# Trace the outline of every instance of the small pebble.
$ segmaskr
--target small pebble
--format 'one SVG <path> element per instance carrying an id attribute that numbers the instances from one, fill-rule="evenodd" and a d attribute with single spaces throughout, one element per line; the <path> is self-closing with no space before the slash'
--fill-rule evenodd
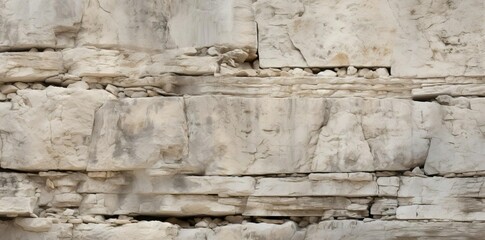
<path id="1" fill-rule="evenodd" d="M 6 98 L 11 100 L 12 99 L 16 96 L 18 95 L 15 93 L 10 93 L 6 95 Z"/>
<path id="2" fill-rule="evenodd" d="M 347 70 L 344 68 L 340 68 L 336 69 L 337 76 L 340 77 L 345 77 L 347 74 Z"/>
<path id="3" fill-rule="evenodd" d="M 44 90 L 46 88 L 43 84 L 39 83 L 36 83 L 32 85 L 31 88 L 35 90 Z"/>
<path id="4" fill-rule="evenodd" d="M 367 74 L 370 70 L 366 68 L 364 68 L 359 70 L 358 71 L 358 76 L 360 77 L 364 77 L 366 73 Z"/>
<path id="5" fill-rule="evenodd" d="M 67 216 L 73 216 L 75 212 L 75 210 L 71 209 L 67 209 L 63 211 L 62 214 L 62 215 Z"/>
<path id="6" fill-rule="evenodd" d="M 369 79 L 373 79 L 378 78 L 378 76 L 376 72 L 374 71 L 368 71 L 368 72 L 364 74 L 364 78 Z"/>
<path id="7" fill-rule="evenodd" d="M 379 77 L 389 77 L 390 75 L 387 69 L 385 68 L 380 68 L 376 69 L 376 72 Z"/>
<path id="8" fill-rule="evenodd" d="M 117 219 L 113 222 L 118 225 L 122 225 L 130 223 L 130 220 L 126 219 Z"/>
<path id="9" fill-rule="evenodd" d="M 83 220 L 81 219 L 74 218 L 76 219 L 69 219 L 68 222 L 74 224 L 79 224 L 83 223 Z"/>
<path id="10" fill-rule="evenodd" d="M 331 70 L 325 70 L 323 71 L 318 73 L 317 76 L 324 77 L 336 77 L 337 75 L 337 73 Z"/>
<path id="11" fill-rule="evenodd" d="M 16 93 L 18 89 L 16 86 L 8 84 L 9 85 L 6 85 L 0 86 L 0 92 L 7 95 L 11 93 Z"/>
<path id="12" fill-rule="evenodd" d="M 62 84 L 62 80 L 60 76 L 55 76 L 53 77 L 47 78 L 45 81 L 45 83 L 49 84 L 58 85 Z"/>
<path id="13" fill-rule="evenodd" d="M 207 50 L 207 54 L 211 56 L 216 56 L 220 54 L 216 47 L 211 47 Z"/>
<path id="14" fill-rule="evenodd" d="M 347 75 L 351 76 L 356 74 L 358 70 L 353 66 L 349 66 L 347 69 Z"/>
<path id="15" fill-rule="evenodd" d="M 145 92 L 135 92 L 129 97 L 134 98 L 141 98 L 146 97 L 149 95 Z"/>
<path id="16" fill-rule="evenodd" d="M 17 88 L 21 90 L 24 89 L 28 88 L 30 86 L 26 83 L 22 82 L 16 82 L 15 84 L 14 82 L 14 86 L 18 87 Z"/>
<path id="17" fill-rule="evenodd" d="M 111 93 L 116 96 L 116 94 L 117 96 L 119 91 L 118 88 L 113 85 L 109 84 L 108 84 L 105 89 L 107 91 Z"/>
<path id="18" fill-rule="evenodd" d="M 84 81 L 79 81 L 68 85 L 67 88 L 71 88 L 80 89 L 88 90 L 89 89 L 89 85 Z"/>

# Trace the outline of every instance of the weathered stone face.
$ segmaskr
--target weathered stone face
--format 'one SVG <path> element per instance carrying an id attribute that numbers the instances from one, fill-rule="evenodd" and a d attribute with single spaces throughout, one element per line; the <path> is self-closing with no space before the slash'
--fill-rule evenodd
<path id="1" fill-rule="evenodd" d="M 178 163 L 187 156 L 187 147 L 188 143 L 186 123 L 184 111 L 184 100 L 180 98 L 156 98 L 146 99 L 126 99 L 122 102 L 117 100 L 106 102 L 98 111 L 92 134 L 89 156 L 88 171 L 113 171 L 158 168 L 171 164 Z"/>
<path id="2" fill-rule="evenodd" d="M 324 1 L 314 0 L 310 1 L 270 0 L 264 0 L 255 2 L 254 8 L 259 29 L 260 58 L 261 66 L 266 67 L 330 67 L 354 65 L 359 66 L 390 66 L 397 26 L 388 2 L 383 0 L 361 1 Z"/>
<path id="3" fill-rule="evenodd" d="M 43 91 L 31 90 L 21 90 L 13 103 L 2 103 L 3 107 L 0 113 L 0 139 L 2 139 L 2 150 L 0 154 L 0 167 L 5 168 L 31 171 L 48 170 L 83 170 L 87 167 L 89 144 L 90 144 L 95 112 L 101 105 L 114 97 L 102 90 L 94 91 L 50 87 Z"/>
<path id="4" fill-rule="evenodd" d="M 408 0 L 158 0 L 146 1 L 124 0 L 34 1 L 0 0 L 0 166 L 0 239 L 104 240 L 135 239 L 209 240 L 232 239 L 284 240 L 337 239 L 482 239 L 485 232 L 485 60 L 484 3 L 479 0 L 456 1 Z"/>

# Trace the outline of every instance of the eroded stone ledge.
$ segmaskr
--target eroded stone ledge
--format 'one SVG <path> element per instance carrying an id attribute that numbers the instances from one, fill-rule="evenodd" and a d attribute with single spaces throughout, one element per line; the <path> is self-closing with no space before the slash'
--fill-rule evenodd
<path id="1" fill-rule="evenodd" d="M 12 102 L 0 103 L 0 138 L 2 142 L 0 167 L 23 171 L 56 170 L 118 171 L 137 169 L 150 169 L 167 173 L 179 173 L 217 175 L 247 175 L 293 173 L 367 171 L 406 171 L 422 165 L 427 174 L 473 173 L 485 170 L 482 166 L 484 114 L 482 110 L 483 98 L 456 99 L 457 104 L 450 100 L 447 106 L 429 102 L 417 102 L 405 99 L 345 98 L 266 98 L 253 98 L 230 96 L 214 96 L 159 97 L 132 99 L 117 99 L 107 91 L 49 87 L 44 90 L 20 90 Z M 303 123 L 296 118 L 306 119 Z M 454 130 L 460 125 L 460 131 Z M 443 103 L 444 98 L 437 100 Z"/>
<path id="2" fill-rule="evenodd" d="M 253 223 L 233 224 L 211 228 L 204 227 L 191 229 L 181 228 L 166 222 L 144 221 L 117 226 L 112 224 L 87 224 L 51 223 L 49 228 L 41 228 L 44 226 L 38 226 L 33 229 L 26 230 L 27 225 L 19 222 L 3 221 L 0 225 L 4 237 L 9 239 L 20 238 L 41 238 L 49 240 L 60 239 L 85 239 L 108 240 L 124 238 L 161 239 L 181 240 L 204 239 L 214 240 L 231 239 L 247 239 L 251 238 L 266 239 L 289 240 L 352 239 L 373 239 L 380 238 L 391 239 L 414 238 L 443 238 L 466 239 L 479 239 L 484 233 L 484 223 L 436 222 L 379 221 L 368 222 L 356 221 L 323 221 L 317 224 L 313 224 L 305 228 L 300 228 L 293 222 L 289 221 L 283 224 Z"/>

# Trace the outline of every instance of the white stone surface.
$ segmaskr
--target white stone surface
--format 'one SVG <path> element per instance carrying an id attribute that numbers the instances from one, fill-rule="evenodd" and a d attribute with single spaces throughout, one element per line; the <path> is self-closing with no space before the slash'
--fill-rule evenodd
<path id="1" fill-rule="evenodd" d="M 186 97 L 186 109 L 189 133 L 189 157 L 188 162 L 197 171 L 208 175 L 217 174 L 261 174 L 268 173 L 309 171 L 310 164 L 319 130 L 324 120 L 324 111 L 325 101 L 311 98 L 304 99 L 292 98 L 285 99 L 265 98 L 250 98 L 214 96 Z"/>
<path id="2" fill-rule="evenodd" d="M 176 239 L 177 240 L 183 240 L 202 239 L 213 240 L 232 239 L 236 240 L 251 239 L 264 239 L 285 240 L 289 239 L 294 240 L 304 240 L 304 231 L 298 229 L 298 226 L 293 222 L 287 222 L 282 224 L 253 223 L 241 224 L 231 224 L 226 226 L 218 227 L 212 230 L 206 229 L 181 229 Z"/>
<path id="3" fill-rule="evenodd" d="M 45 232 L 49 231 L 52 227 L 52 221 L 51 219 L 43 218 L 16 218 L 14 222 L 15 224 L 19 226 L 23 229 L 27 231 L 34 232 Z"/>
<path id="4" fill-rule="evenodd" d="M 21 170 L 48 170 L 52 169 L 77 170 L 86 169 L 88 157 L 88 147 L 90 143 L 95 112 L 101 105 L 114 97 L 107 92 L 100 90 L 91 90 L 69 89 L 50 87 L 45 90 L 18 90 L 18 97 L 11 105 L 12 109 L 0 108 L 0 138 L 3 144 L 0 154 L 2 168 L 11 168 Z"/>
<path id="5" fill-rule="evenodd" d="M 399 200 L 399 206 L 396 211 L 396 217 L 399 219 L 433 219 L 463 221 L 483 220 L 485 217 L 483 210 L 485 206 L 485 185 L 484 187 L 485 178 L 446 178 L 438 177 L 430 178 L 408 177 L 402 177 L 398 194 Z"/>
<path id="6" fill-rule="evenodd" d="M 462 108 L 454 106 L 444 106 L 433 103 L 414 103 L 414 111 L 413 116 L 417 125 L 415 128 L 415 135 L 421 135 L 421 138 L 431 139 L 424 170 L 428 174 L 440 174 L 468 172 L 485 170 L 485 163 L 483 160 L 485 156 L 485 150 L 483 147 L 485 143 L 485 114 L 483 110 L 485 107 L 485 100 L 481 98 L 469 99 L 470 108 Z"/>
<path id="7" fill-rule="evenodd" d="M 109 224 L 80 224 L 73 228 L 73 239 L 78 240 L 105 240 L 128 239 L 145 239 L 149 240 L 164 239 L 170 240 L 175 239 L 179 230 L 177 226 L 168 223 L 153 221 L 143 221 L 136 223 L 127 224 L 120 226 L 113 226 Z"/>
<path id="8" fill-rule="evenodd" d="M 339 197 L 260 197 L 250 196 L 247 201 L 247 205 L 243 214 L 247 216 L 312 216 L 329 218 L 334 217 L 359 218 L 367 217 L 369 213 L 368 208 L 369 200 L 363 199 L 359 199 L 353 204 L 354 199 Z"/>
<path id="9" fill-rule="evenodd" d="M 64 64 L 69 74 L 82 77 L 118 77 L 138 79 L 147 75 L 154 75 L 155 76 L 167 73 L 174 73 L 186 75 L 214 75 L 218 68 L 217 57 L 207 56 L 193 56 L 197 51 L 193 48 L 170 49 L 162 52 L 150 54 L 145 52 L 136 52 L 85 47 L 66 49 L 62 51 Z"/>
<path id="10" fill-rule="evenodd" d="M 62 48 L 74 46 L 77 33 L 79 30 L 83 15 L 83 9 L 86 1 L 72 0 L 61 1 L 51 0 L 41 0 L 33 2 L 28 2 L 20 0 L 2 0 L 0 3 L 0 26 L 4 30 L 0 36 L 0 51 L 6 50 L 27 49 L 34 47 L 41 48 Z"/>
<path id="11" fill-rule="evenodd" d="M 177 163 L 186 157 L 188 140 L 184 108 L 184 100 L 180 98 L 142 98 L 140 99 L 133 99 L 115 100 L 107 102 L 97 111 L 92 134 L 92 141 L 90 146 L 88 171 L 98 171 L 109 170 L 113 171 L 152 168 L 159 168 L 167 164 Z"/>
<path id="12" fill-rule="evenodd" d="M 418 0 L 405 1 L 391 0 L 389 4 L 398 24 L 397 38 L 393 53 L 392 75 L 402 77 L 433 77 L 456 76 L 476 76 L 485 74 L 485 52 L 484 25 L 476 23 L 477 19 L 483 19 L 484 2 L 480 0 L 459 1 L 455 0 L 448 1 Z"/>
<path id="13" fill-rule="evenodd" d="M 252 194 L 254 190 L 256 181 L 251 177 L 231 177 L 209 176 L 185 176 L 181 175 L 155 176 L 147 176 L 147 173 L 136 174 L 133 180 L 133 193 L 160 194 L 197 194 L 208 195 L 231 196 L 247 196 Z"/>
<path id="14" fill-rule="evenodd" d="M 57 75 L 65 71 L 64 70 L 61 53 L 57 52 L 7 52 L 5 53 L 0 53 L 0 83 L 5 82 L 15 82 L 19 81 L 26 82 L 33 82 L 47 79 L 49 77 Z"/>
<path id="15" fill-rule="evenodd" d="M 263 178 L 258 180 L 255 188 L 254 196 L 282 196 L 280 197 L 289 196 L 339 196 L 352 197 L 373 196 L 377 195 L 377 183 L 373 181 L 359 182 L 354 181 L 322 180 L 311 180 L 307 178 Z"/>
<path id="16" fill-rule="evenodd" d="M 346 220 L 348 221 L 324 221 L 309 227 L 306 232 L 305 240 L 322 240 L 345 239 L 349 240 L 400 239 L 441 239 L 445 238 L 460 239 L 479 239 L 485 233 L 483 223 L 470 223 L 448 222 L 430 222 L 426 223 L 420 222 L 392 221 L 379 221 L 367 222 Z"/>
<path id="17" fill-rule="evenodd" d="M 406 100 L 390 99 L 377 100 L 373 99 L 347 98 L 345 99 L 333 99 L 328 102 L 325 109 L 326 121 L 322 127 L 319 134 L 312 164 L 312 171 L 325 172 L 341 172 L 409 169 L 424 163 L 424 158 L 416 157 L 413 151 L 414 145 L 420 143 L 413 140 L 412 129 L 412 107 L 411 102 Z"/>
<path id="18" fill-rule="evenodd" d="M 72 234 L 73 226 L 72 224 L 62 223 L 52 224 L 52 227 L 48 231 L 42 232 L 24 230 L 19 226 L 15 225 L 14 221 L 0 221 L 0 231 L 2 234 L 2 239 L 16 239 L 49 240 L 68 240 L 72 239 Z"/>
<path id="19" fill-rule="evenodd" d="M 338 1 L 326 1 L 312 0 L 308 1 L 272 0 L 259 0 L 254 4 L 256 19 L 258 23 L 260 63 L 262 67 L 304 67 L 308 66 L 317 67 L 346 66 L 350 65 L 359 66 L 390 66 L 397 27 L 389 3 L 383 0 L 361 1 L 352 0 Z"/>
<path id="20" fill-rule="evenodd" d="M 37 198 L 33 197 L 0 197 L 0 216 L 16 217 L 17 216 L 29 216 L 33 213 L 35 205 L 36 205 Z"/>
<path id="21" fill-rule="evenodd" d="M 240 198 L 218 198 L 217 196 L 205 195 L 167 195 L 145 194 L 87 194 L 84 198 L 80 208 L 81 214 L 99 214 L 103 215 L 128 214 L 155 216 L 166 215 L 179 217 L 188 216 L 200 215 L 223 216 L 241 214 L 244 206 L 244 199 Z"/>
<path id="22" fill-rule="evenodd" d="M 205 0 L 196 2 L 186 1 L 170 1 L 158 0 L 150 2 L 137 3 L 130 1 L 103 0 L 99 2 L 90 2 L 86 5 L 77 44 L 84 45 L 89 45 L 106 48 L 157 49 L 184 47 L 201 47 L 221 44 L 252 48 L 254 52 L 256 48 L 256 29 L 250 0 L 210 1 Z"/>

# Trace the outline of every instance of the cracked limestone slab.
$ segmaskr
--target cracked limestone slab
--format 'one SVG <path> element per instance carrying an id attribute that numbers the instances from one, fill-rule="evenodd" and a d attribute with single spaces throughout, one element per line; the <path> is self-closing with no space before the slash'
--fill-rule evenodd
<path id="1" fill-rule="evenodd" d="M 242 213 L 246 202 L 243 198 L 231 197 L 223 198 L 212 195 L 175 195 L 153 194 L 132 194 L 85 194 L 79 210 L 81 214 L 117 215 L 122 214 L 154 216 L 173 216 L 177 217 L 205 215 L 220 216 L 234 215 Z"/>
<path id="2" fill-rule="evenodd" d="M 29 82 L 42 81 L 49 77 L 60 74 L 64 72 L 62 57 L 62 54 L 58 52 L 8 52 L 4 53 L 0 53 L 0 83 L 9 82 Z"/>
<path id="3" fill-rule="evenodd" d="M 330 180 L 314 180 L 307 178 L 264 178 L 258 179 L 253 196 L 335 196 L 354 197 L 373 196 L 377 195 L 378 190 L 377 186 L 377 182 L 373 181 Z"/>
<path id="4" fill-rule="evenodd" d="M 0 138 L 3 146 L 0 157 L 2 168 L 31 171 L 36 170 L 85 170 L 88 158 L 88 148 L 90 144 L 95 112 L 103 103 L 114 98 L 110 93 L 102 90 L 86 90 L 49 87 L 44 90 L 18 90 L 18 96 L 10 103 L 2 103 L 0 115 Z"/>
<path id="5" fill-rule="evenodd" d="M 405 1 L 395 0 L 390 0 L 390 5 L 399 25 L 398 37 L 394 49 L 392 68 L 392 75 L 400 77 L 432 77 L 455 76 L 477 76 L 485 74 L 485 40 L 484 36 L 485 30 L 483 11 L 485 10 L 485 3 L 481 0 L 471 0 L 467 1 L 453 0 L 448 1 L 418 0 Z"/>
<path id="6" fill-rule="evenodd" d="M 327 120 L 319 134 L 311 170 L 318 172 L 340 172 L 363 171 L 396 170 L 402 170 L 411 169 L 424 163 L 427 148 L 419 147 L 424 140 L 413 136 L 412 106 L 411 101 L 400 99 L 376 99 L 346 98 L 344 99 L 329 99 L 326 107 Z"/>
<path id="7" fill-rule="evenodd" d="M 399 205 L 396 211 L 396 217 L 399 219 L 436 219 L 445 220 L 464 221 L 485 220 L 485 215 L 482 210 L 485 208 L 485 185 L 484 187 L 485 178 L 481 177 L 477 178 L 449 178 L 435 177 L 431 178 L 409 177 L 401 177 L 401 183 L 398 194 Z"/>
<path id="8" fill-rule="evenodd" d="M 434 177 L 430 178 L 412 177 L 400 177 L 401 185 L 398 194 L 398 198 L 414 198 L 416 202 L 431 203 L 436 200 L 437 202 L 442 198 L 452 197 L 453 198 L 485 198 L 485 177 L 471 178 L 452 178 Z"/>
<path id="9" fill-rule="evenodd" d="M 289 239 L 294 240 L 303 240 L 305 236 L 305 229 L 300 229 L 296 223 L 290 221 L 282 224 L 256 223 L 231 224 L 224 226 L 217 227 L 213 229 L 204 228 L 186 229 L 180 229 L 179 233 L 175 240 L 191 240 L 196 239 L 219 240 L 233 239 L 234 240 L 257 239 L 265 240 L 263 239 L 285 240 Z"/>
<path id="10" fill-rule="evenodd" d="M 148 174 L 141 172 L 143 173 L 137 173 L 133 179 L 133 187 L 132 191 L 136 193 L 157 194 L 184 194 L 189 195 L 194 194 L 228 196 L 247 196 L 252 194 L 254 190 L 254 186 L 256 182 L 254 178 L 250 177 L 235 177 L 213 176 L 189 176 L 179 175 L 157 176 L 148 176 Z"/>
<path id="11" fill-rule="evenodd" d="M 104 48 L 119 48 L 153 50 L 159 50 L 183 47 L 202 47 L 214 45 L 231 45 L 235 47 L 252 49 L 256 53 L 256 27 L 251 6 L 252 0 L 228 0 L 179 1 L 156 0 L 148 2 L 144 1 L 140 2 L 124 0 L 94 0 L 88 2 L 84 10 L 84 14 L 78 39 L 78 45 L 86 45 Z"/>
<path id="12" fill-rule="evenodd" d="M 480 239 L 485 233 L 485 224 L 480 222 L 475 223 L 455 222 L 418 222 L 396 221 L 375 221 L 369 222 L 349 220 L 333 220 L 329 221 L 323 221 L 317 224 L 311 225 L 307 228 L 305 240 L 331 240 L 335 239 L 358 240 L 391 239 L 472 239 Z"/>
<path id="13" fill-rule="evenodd" d="M 5 216 L 12 217 L 19 216 L 29 216 L 33 213 L 37 206 L 37 198 L 35 195 L 40 183 L 35 178 L 31 178 L 32 176 L 25 174 L 2 172 L 0 174 L 0 216 Z"/>
<path id="14" fill-rule="evenodd" d="M 249 196 L 246 207 L 242 215 L 251 216 L 314 216 L 327 218 L 334 217 L 364 218 L 369 216 L 368 208 L 371 199 L 360 199 L 340 197 L 263 197 Z"/>
<path id="15" fill-rule="evenodd" d="M 16 223 L 18 221 L 0 221 L 0 230 L 3 239 L 20 239 L 43 240 L 69 240 L 73 238 L 72 232 L 73 228 L 73 224 L 67 223 L 55 223 L 48 229 L 40 231 L 38 230 L 34 231 L 31 229 L 25 229 L 20 226 Z"/>
<path id="16" fill-rule="evenodd" d="M 360 66 L 390 66 L 394 42 L 396 37 L 396 24 L 388 2 L 384 0 L 360 1 L 355 0 L 335 1 L 328 1 L 312 0 L 308 1 L 274 0 L 259 0 L 254 5 L 257 24 L 258 22 L 260 63 L 262 67 L 328 67 L 353 65 Z"/>
<path id="17" fill-rule="evenodd" d="M 461 173 L 479 171 L 485 170 L 485 163 L 483 160 L 485 156 L 485 150 L 483 147 L 485 143 L 485 99 L 481 98 L 473 98 L 469 99 L 465 99 L 464 106 L 446 106 L 435 103 L 423 103 L 415 102 L 413 117 L 417 124 L 414 129 L 415 136 L 419 136 L 419 138 L 429 139 L 430 145 L 426 160 L 424 169 L 427 174 L 438 174 L 442 175 L 450 173 Z"/>
<path id="18" fill-rule="evenodd" d="M 283 99 L 269 98 L 252 98 L 217 96 L 186 97 L 186 109 L 189 133 L 189 157 L 186 162 L 194 171 L 211 175 L 219 174 L 228 175 L 277 173 L 309 171 L 310 163 L 317 138 L 318 132 L 324 121 L 324 111 L 325 101 L 321 99 L 309 98 L 287 98 Z"/>
<path id="19" fill-rule="evenodd" d="M 186 98 L 186 108 L 189 127 L 189 157 L 186 162 L 188 168 L 197 173 L 214 174 L 264 174 L 306 172 L 340 172 L 365 171 L 407 170 L 424 164 L 429 142 L 424 136 L 413 134 L 412 101 L 399 99 L 369 99 L 355 98 L 335 99 L 297 98 L 252 98 L 217 96 L 199 96 Z"/>
<path id="20" fill-rule="evenodd" d="M 126 173 L 123 172 L 112 177 L 106 178 L 96 178 L 84 176 L 76 191 L 80 193 L 125 193 L 148 194 L 165 194 L 188 195 L 208 195 L 231 196 L 249 196 L 254 192 L 255 179 L 251 177 L 202 176 L 172 175 L 153 175 L 150 171 L 142 170 Z"/>
<path id="21" fill-rule="evenodd" d="M 155 53 L 151 54 L 144 52 L 124 51 L 108 49 L 102 49 L 90 47 L 80 47 L 78 48 L 66 49 L 62 51 L 62 56 L 67 73 L 81 77 L 89 77 L 104 78 L 102 77 L 117 78 L 115 77 L 138 79 L 141 77 L 162 75 L 166 73 L 173 73 L 187 75 L 214 75 L 218 68 L 217 57 L 209 56 L 192 56 L 198 52 L 195 48 L 187 48 L 171 49 L 165 50 L 160 53 Z M 137 85 L 142 84 L 138 81 Z"/>
<path id="22" fill-rule="evenodd" d="M 75 43 L 75 39 L 81 23 L 85 0 L 67 0 L 63 1 L 51 0 L 25 1 L 19 0 L 0 0 L 0 27 L 3 31 L 0 35 L 0 51 L 9 50 L 19 50 L 33 48 L 60 48 L 73 47 Z"/>
<path id="23" fill-rule="evenodd" d="M 131 223 L 119 226 L 114 226 L 110 224 L 79 224 L 74 227 L 72 233 L 72 239 L 77 240 L 104 240 L 127 239 L 145 239 L 149 240 L 162 239 L 173 240 L 178 235 L 179 227 L 170 223 L 155 221 L 142 221 L 135 223 Z"/>
<path id="24" fill-rule="evenodd" d="M 184 98 L 172 97 L 174 98 L 148 98 L 115 100 L 107 102 L 96 112 L 91 144 L 89 150 L 90 160 L 87 167 L 87 171 L 112 171 L 154 168 L 159 168 L 169 164 L 178 164 L 187 154 L 188 139 L 184 108 Z"/>

